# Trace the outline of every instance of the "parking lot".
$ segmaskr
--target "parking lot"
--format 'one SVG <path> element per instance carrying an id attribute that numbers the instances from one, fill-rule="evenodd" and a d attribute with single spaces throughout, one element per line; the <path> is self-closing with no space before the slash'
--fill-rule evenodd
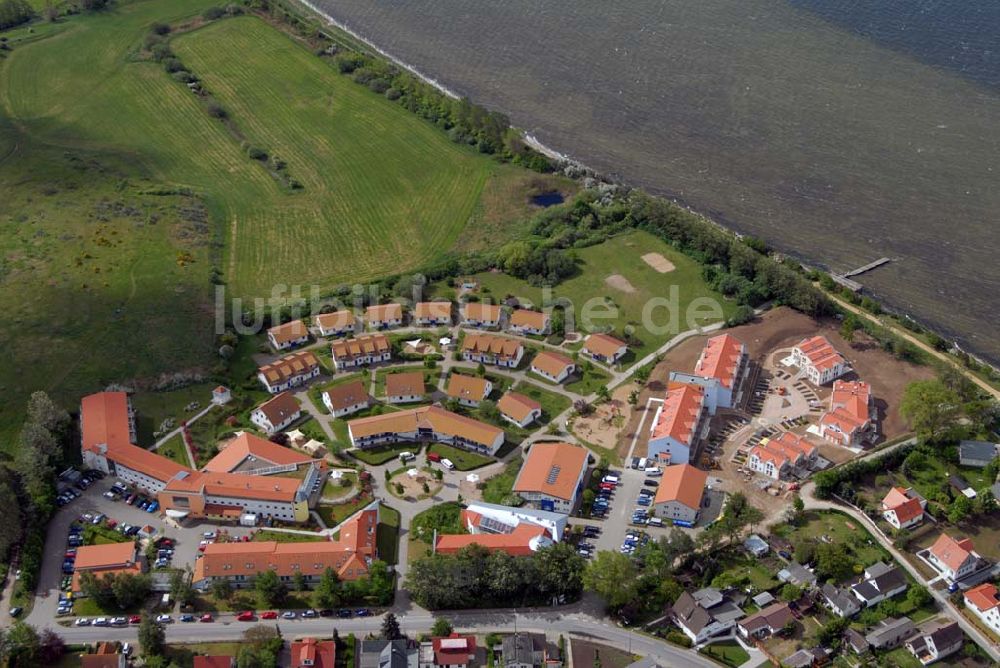
<path id="1" fill-rule="evenodd" d="M 182 527 L 171 521 L 160 517 L 157 512 L 149 513 L 123 501 L 110 499 L 104 496 L 117 481 L 109 476 L 94 483 L 77 498 L 59 509 L 48 527 L 44 553 L 45 557 L 40 574 L 38 595 L 29 620 L 41 624 L 48 624 L 58 613 L 60 586 L 65 575 L 63 571 L 64 560 L 71 523 L 77 522 L 82 525 L 81 517 L 103 515 L 107 517 L 100 524 L 106 527 L 109 519 L 117 527 L 127 524 L 140 527 L 148 525 L 154 528 L 156 538 L 166 537 L 173 541 L 174 554 L 168 566 L 172 568 L 184 568 L 189 565 L 193 567 L 204 532 L 215 532 L 219 530 L 218 524 L 195 523 Z M 226 527 L 230 537 L 239 538 L 251 535 L 255 529 L 242 527 Z"/>

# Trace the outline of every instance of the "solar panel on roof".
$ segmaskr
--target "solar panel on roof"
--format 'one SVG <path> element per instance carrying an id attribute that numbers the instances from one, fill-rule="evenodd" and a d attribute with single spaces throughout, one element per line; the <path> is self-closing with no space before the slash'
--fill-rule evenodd
<path id="1" fill-rule="evenodd" d="M 546 484 L 554 484 L 556 481 L 560 473 L 561 468 L 557 465 L 553 465 L 546 479 Z"/>
<path id="2" fill-rule="evenodd" d="M 501 522 L 494 518 L 484 516 L 480 519 L 479 528 L 482 530 L 490 533 L 501 534 L 508 534 L 513 532 L 515 528 L 514 526 Z"/>

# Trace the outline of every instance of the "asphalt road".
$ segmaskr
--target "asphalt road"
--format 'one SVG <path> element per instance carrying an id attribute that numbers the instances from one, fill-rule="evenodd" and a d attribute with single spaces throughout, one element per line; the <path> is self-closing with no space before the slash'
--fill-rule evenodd
<path id="1" fill-rule="evenodd" d="M 688 651 L 594 618 L 589 612 L 578 610 L 572 612 L 554 611 L 475 610 L 444 614 L 459 631 L 476 633 L 526 631 L 579 636 L 595 640 L 642 655 L 656 658 L 664 665 L 679 668 L 708 668 L 717 665 L 692 651 Z M 343 619 L 324 619 L 266 622 L 276 624 L 286 639 L 309 635 L 331 635 L 334 628 L 341 634 L 353 633 L 357 635 L 379 631 L 381 624 L 381 617 Z M 232 617 L 228 616 L 211 623 L 173 623 L 166 630 L 167 641 L 173 643 L 236 640 L 251 624 L 232 621 Z M 136 627 L 114 628 L 71 627 L 57 629 L 67 643 L 88 642 L 102 640 L 137 641 Z M 412 635 L 425 632 L 431 627 L 437 615 L 416 608 L 396 613 L 403 631 Z"/>

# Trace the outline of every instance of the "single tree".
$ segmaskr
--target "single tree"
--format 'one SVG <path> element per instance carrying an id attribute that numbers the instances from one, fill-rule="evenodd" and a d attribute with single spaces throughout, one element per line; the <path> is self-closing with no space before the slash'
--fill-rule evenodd
<path id="1" fill-rule="evenodd" d="M 398 619 L 396 618 L 395 614 L 390 612 L 386 614 L 382 621 L 381 630 L 381 635 L 382 639 L 391 641 L 399 639 L 403 637 Z"/>
<path id="2" fill-rule="evenodd" d="M 445 637 L 451 635 L 453 632 L 453 626 L 446 618 L 438 617 L 435 620 L 431 628 L 431 635 L 435 637 Z"/>
<path id="3" fill-rule="evenodd" d="M 212 582 L 210 589 L 213 597 L 219 600 L 227 601 L 233 596 L 233 589 L 229 579 L 220 579 Z"/>
<path id="4" fill-rule="evenodd" d="M 255 582 L 255 589 L 266 606 L 271 607 L 278 607 L 284 602 L 287 595 L 287 588 L 274 571 L 270 570 L 258 573 Z"/>
<path id="5" fill-rule="evenodd" d="M 583 584 L 586 589 L 595 593 L 602 597 L 609 608 L 616 609 L 635 599 L 637 592 L 637 574 L 635 564 L 629 556 L 617 552 L 607 551 L 600 551 L 593 560 L 588 563 L 583 574 Z"/>
<path id="6" fill-rule="evenodd" d="M 162 626 L 156 623 L 150 615 L 144 614 L 140 623 L 138 631 L 138 639 L 140 648 L 144 656 L 157 656 L 162 655 L 165 645 L 165 632 Z"/>
<path id="7" fill-rule="evenodd" d="M 302 592 L 307 590 L 307 583 L 306 576 L 298 569 L 294 574 L 292 580 L 293 586 L 296 591 Z"/>

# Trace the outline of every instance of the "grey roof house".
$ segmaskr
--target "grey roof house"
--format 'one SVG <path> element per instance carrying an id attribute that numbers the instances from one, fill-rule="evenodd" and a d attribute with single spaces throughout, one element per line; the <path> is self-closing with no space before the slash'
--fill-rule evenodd
<path id="1" fill-rule="evenodd" d="M 892 649 L 900 645 L 905 640 L 916 633 L 916 627 L 910 619 L 906 616 L 897 619 L 887 618 L 879 622 L 864 638 L 872 648 L 879 650 Z"/>
<path id="2" fill-rule="evenodd" d="M 780 581 L 802 587 L 811 587 L 816 583 L 817 579 L 815 575 L 799 563 L 795 562 L 791 562 L 783 569 L 778 572 L 777 576 Z"/>
<path id="3" fill-rule="evenodd" d="M 418 668 L 419 662 L 419 646 L 405 639 L 391 641 L 383 640 L 361 640 L 358 651 L 358 668 Z"/>
<path id="4" fill-rule="evenodd" d="M 833 613 L 841 617 L 850 617 L 859 612 L 861 607 L 859 603 L 851 593 L 845 590 L 826 583 L 821 586 L 820 592 L 826 604 Z"/>
<path id="5" fill-rule="evenodd" d="M 543 665 L 554 665 L 550 659 L 557 656 L 555 652 L 550 650 L 544 635 L 536 633 L 519 633 L 503 637 L 502 645 L 502 668 L 537 668 Z"/>
<path id="6" fill-rule="evenodd" d="M 925 624 L 918 628 L 918 633 L 906 641 L 906 648 L 925 666 L 935 662 L 958 651 L 962 648 L 964 640 L 964 634 L 956 621 L 946 623 L 933 623 Z"/>
<path id="7" fill-rule="evenodd" d="M 871 607 L 886 599 L 893 597 L 905 591 L 908 586 L 907 579 L 901 570 L 894 566 L 889 565 L 879 561 L 865 570 L 864 579 L 851 587 L 854 595 L 864 607 Z"/>
<path id="8" fill-rule="evenodd" d="M 960 465 L 965 466 L 982 468 L 986 466 L 994 459 L 998 456 L 998 448 L 997 444 L 988 442 L 964 440 L 959 443 L 959 451 Z"/>

